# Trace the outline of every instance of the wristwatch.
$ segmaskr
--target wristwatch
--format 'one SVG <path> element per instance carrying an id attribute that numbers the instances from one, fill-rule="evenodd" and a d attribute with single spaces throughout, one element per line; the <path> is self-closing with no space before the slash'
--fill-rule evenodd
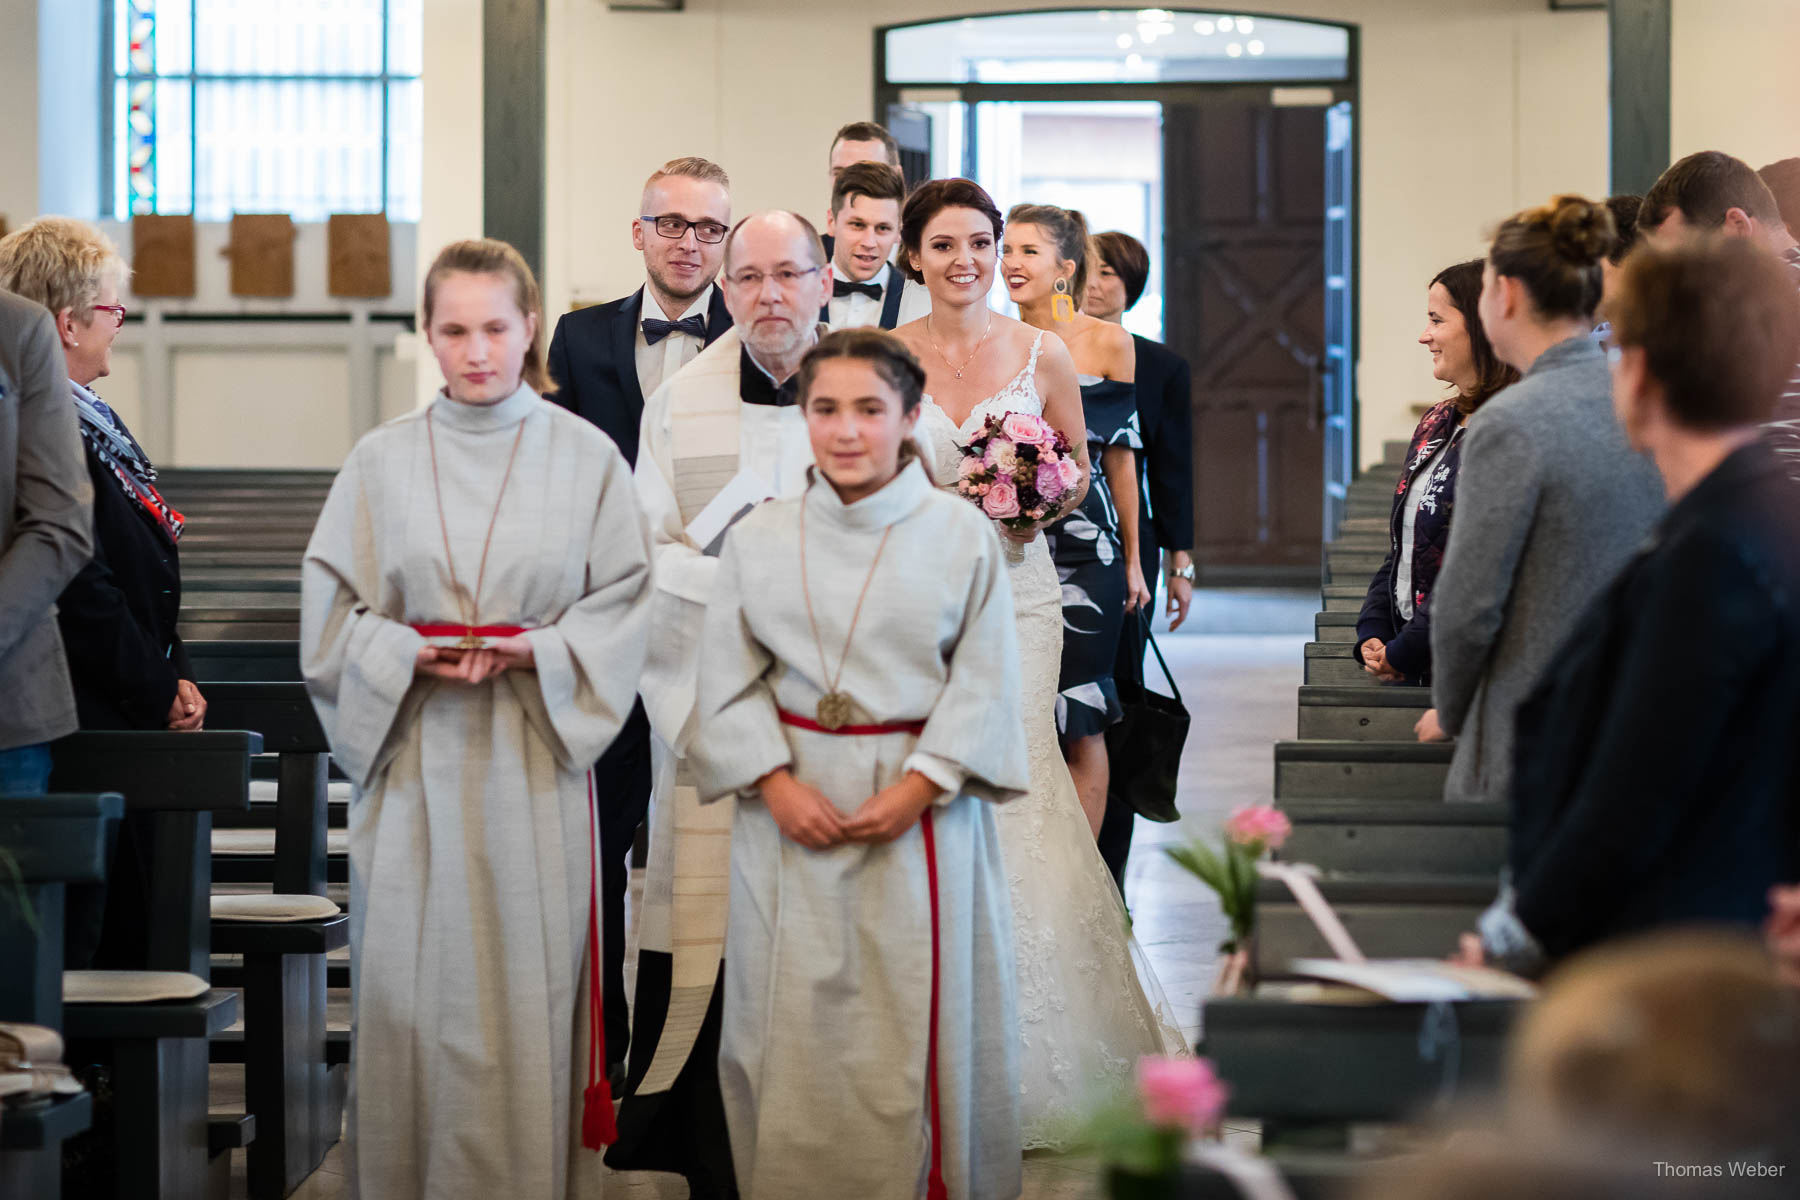
<path id="1" fill-rule="evenodd" d="M 1177 569 L 1170 569 L 1165 573 L 1172 579 L 1182 579 L 1191 583 L 1195 581 L 1196 574 L 1194 565 L 1190 562 L 1187 566 Z"/>

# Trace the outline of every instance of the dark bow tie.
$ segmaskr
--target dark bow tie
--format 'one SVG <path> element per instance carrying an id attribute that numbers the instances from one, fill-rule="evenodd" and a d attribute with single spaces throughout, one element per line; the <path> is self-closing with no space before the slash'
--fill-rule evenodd
<path id="1" fill-rule="evenodd" d="M 645 318 L 642 323 L 646 344 L 652 346 L 657 344 L 672 333 L 679 333 L 703 339 L 706 334 L 706 319 L 699 315 L 692 315 L 673 322 L 651 318 Z"/>
<path id="2" fill-rule="evenodd" d="M 878 302 L 883 296 L 883 287 L 874 283 L 860 283 L 839 279 L 833 279 L 833 298 L 841 298 L 854 294 L 860 294 Z"/>

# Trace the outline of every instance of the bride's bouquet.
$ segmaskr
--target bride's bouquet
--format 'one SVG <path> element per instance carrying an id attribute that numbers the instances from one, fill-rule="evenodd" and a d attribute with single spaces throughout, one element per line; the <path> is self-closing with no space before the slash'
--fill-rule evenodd
<path id="1" fill-rule="evenodd" d="M 1016 412 L 987 418 L 984 426 L 964 447 L 957 485 L 957 492 L 981 507 L 985 514 L 1009 529 L 1025 532 L 1055 510 L 1075 491 L 1082 473 L 1067 437 L 1037 415 Z M 1008 542 L 1009 555 L 1017 549 Z"/>

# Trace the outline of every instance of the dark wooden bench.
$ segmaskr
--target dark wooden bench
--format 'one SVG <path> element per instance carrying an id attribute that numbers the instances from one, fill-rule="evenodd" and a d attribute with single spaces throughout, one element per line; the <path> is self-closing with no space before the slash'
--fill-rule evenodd
<path id="1" fill-rule="evenodd" d="M 1306 644 L 1304 651 L 1303 683 L 1307 685 L 1325 685 L 1375 687 L 1382 686 L 1379 680 L 1368 674 L 1352 656 L 1352 642 L 1324 642 L 1314 641 Z"/>
<path id="2" fill-rule="evenodd" d="M 1359 685 L 1314 685 L 1300 687 L 1296 728 L 1298 740 L 1339 740 L 1406 741 L 1414 738 L 1414 725 L 1431 704 L 1430 688 L 1396 684 L 1372 688 Z"/>
<path id="3" fill-rule="evenodd" d="M 213 1118 L 208 1112 L 208 1038 L 232 1024 L 238 1016 L 238 996 L 216 988 L 189 1002 L 146 1004 L 67 1004 L 64 1010 L 70 1045 L 110 1068 L 115 1101 L 109 1143 L 117 1196 L 185 1198 L 219 1193 L 229 1180 L 228 1147 L 246 1144 L 254 1137 L 254 1122 L 240 1117 Z M 150 849 L 148 936 L 143 967 L 208 977 L 210 962 L 210 833 L 213 813 L 246 806 L 252 756 L 261 750 L 261 737 L 246 731 L 190 733 L 92 732 L 74 734 L 55 743 L 52 785 L 65 791 L 122 791 L 127 811 L 144 814 Z"/>
<path id="4" fill-rule="evenodd" d="M 1263 991 L 1254 997 L 1208 998 L 1203 1011 L 1204 1038 L 1197 1051 L 1211 1058 L 1218 1073 L 1230 1086 L 1229 1113 L 1274 1122 L 1405 1122 L 1434 1107 L 1489 1092 L 1499 1080 L 1506 1039 L 1523 1008 L 1514 1001 L 1470 1001 L 1444 1005 L 1307 1003 Z"/>
<path id="5" fill-rule="evenodd" d="M 1454 747 L 1450 742 L 1312 740 L 1275 743 L 1274 795 L 1279 800 L 1339 798 L 1400 800 L 1441 798 Z"/>
<path id="6" fill-rule="evenodd" d="M 1341 612 L 1325 610 L 1315 615 L 1315 640 L 1322 642 L 1354 642 L 1358 614 L 1354 612 Z"/>
<path id="7" fill-rule="evenodd" d="M 64 1030 L 62 993 L 65 889 L 69 883 L 96 883 L 106 876 L 107 829 L 123 812 L 123 799 L 115 794 L 0 797 L 0 843 L 11 857 L 17 888 L 0 889 L 0 977 L 0 1019 Z M 61 1143 L 90 1128 L 93 1098 L 86 1092 L 9 1106 L 0 1122 L 0 1195 L 55 1200 L 61 1193 Z"/>
<path id="8" fill-rule="evenodd" d="M 1497 876 L 1505 860 L 1508 835 L 1507 806 L 1497 803 L 1447 804 L 1434 800 L 1331 800 L 1287 801 L 1281 806 L 1294 827 L 1279 855 L 1284 860 L 1314 864 L 1325 871 L 1361 874 Z"/>
<path id="9" fill-rule="evenodd" d="M 1442 958 L 1456 949 L 1460 934 L 1474 929 L 1476 920 L 1498 893 L 1498 875 L 1475 876 L 1326 874 L 1316 883 L 1361 951 L 1369 958 Z M 1287 977 L 1292 959 L 1335 957 L 1322 936 L 1282 882 L 1265 879 L 1258 882 L 1254 951 L 1258 976 L 1266 980 Z"/>

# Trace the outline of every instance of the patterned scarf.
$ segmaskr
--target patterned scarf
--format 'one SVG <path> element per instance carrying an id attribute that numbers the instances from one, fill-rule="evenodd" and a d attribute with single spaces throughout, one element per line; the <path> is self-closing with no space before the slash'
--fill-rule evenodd
<path id="1" fill-rule="evenodd" d="M 178 542 L 185 522 L 181 514 L 167 503 L 154 485 L 158 474 L 122 421 L 99 397 L 81 385 L 71 382 L 79 418 L 80 433 L 86 446 L 111 472 L 124 492 L 157 526 L 172 544 Z"/>

